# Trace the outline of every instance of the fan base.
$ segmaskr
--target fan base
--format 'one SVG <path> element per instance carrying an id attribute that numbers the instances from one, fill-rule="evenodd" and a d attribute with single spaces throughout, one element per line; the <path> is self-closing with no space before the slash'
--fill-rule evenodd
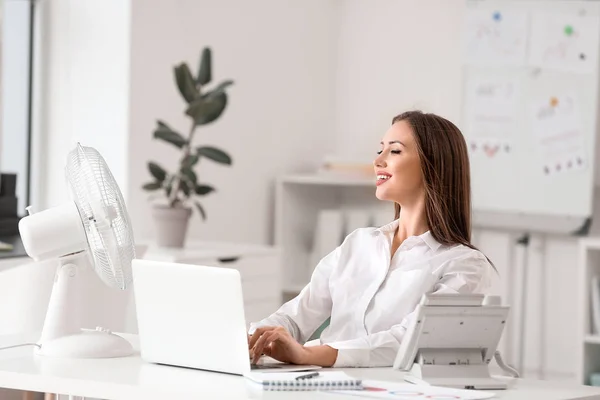
<path id="1" fill-rule="evenodd" d="M 61 337 L 41 343 L 41 348 L 36 353 L 41 356 L 60 358 L 106 358 L 125 357 L 131 355 L 134 351 L 132 345 L 125 339 L 105 329 L 99 327 L 94 330 L 83 330 L 79 333 Z"/>

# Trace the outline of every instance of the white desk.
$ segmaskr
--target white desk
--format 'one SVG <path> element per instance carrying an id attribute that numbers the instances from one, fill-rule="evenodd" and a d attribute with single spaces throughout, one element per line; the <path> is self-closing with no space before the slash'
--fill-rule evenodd
<path id="1" fill-rule="evenodd" d="M 33 347 L 0 350 L 0 387 L 12 389 L 64 394 L 112 400 L 197 399 L 245 399 L 262 398 L 285 399 L 303 399 L 356 400 L 361 397 L 334 395 L 323 392 L 263 392 L 244 378 L 238 376 L 143 363 L 138 352 L 131 357 L 116 359 L 84 360 L 56 360 L 38 357 L 33 354 Z M 531 380 L 511 380 L 509 389 L 505 391 L 496 391 L 497 398 L 516 400 L 600 399 L 600 388 Z M 365 379 L 373 379 L 393 381 L 402 381 L 402 374 L 389 368 L 374 368 L 372 369 L 345 369 L 347 373 Z M 36 341 L 37 335 L 0 337 L 0 347 Z M 137 337 L 133 335 L 124 335 L 134 346 L 138 350 Z"/>

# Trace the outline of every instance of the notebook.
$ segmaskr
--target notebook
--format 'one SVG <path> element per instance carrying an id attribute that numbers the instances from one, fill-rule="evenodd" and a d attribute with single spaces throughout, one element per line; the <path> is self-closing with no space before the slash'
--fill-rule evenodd
<path id="1" fill-rule="evenodd" d="M 308 379 L 297 379 L 295 378 L 315 373 L 306 371 L 295 373 L 291 372 L 283 373 L 268 373 L 250 372 L 245 374 L 244 376 L 254 382 L 262 386 L 263 390 L 278 391 L 292 391 L 315 390 L 362 390 L 362 380 L 354 378 L 341 371 L 326 371 L 324 372 L 318 371 L 318 376 L 312 377 Z"/>

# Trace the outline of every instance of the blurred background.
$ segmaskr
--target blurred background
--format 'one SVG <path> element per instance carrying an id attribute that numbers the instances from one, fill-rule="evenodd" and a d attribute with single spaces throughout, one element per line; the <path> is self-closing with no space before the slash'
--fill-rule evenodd
<path id="1" fill-rule="evenodd" d="M 266 288 L 247 283 L 247 318 L 263 318 L 305 285 L 316 262 L 354 228 L 384 224 L 393 220 L 393 205 L 376 202 L 371 162 L 394 115 L 413 108 L 438 114 L 456 123 L 463 132 L 470 152 L 473 201 L 473 243 L 493 260 L 499 271 L 493 291 L 513 308 L 501 347 L 506 359 L 527 377 L 589 383 L 600 366 L 600 300 L 596 276 L 600 272 L 596 206 L 600 18 L 599 1 L 383 0 L 104 0 L 3 0 L 0 16 L 2 57 L 0 85 L 0 168 L 4 191 L 0 191 L 0 238 L 8 245 L 0 261 L 2 285 L 26 284 L 37 267 L 27 263 L 15 226 L 30 204 L 36 212 L 69 200 L 64 171 L 66 156 L 78 141 L 102 153 L 124 195 L 140 256 L 200 263 L 235 261 L 272 281 Z M 32 292 L 41 293 L 34 308 L 41 321 L 52 274 L 46 272 Z M 123 330 L 136 331 L 130 297 L 119 298 L 127 316 L 115 322 Z M 18 320 L 10 332 L 36 328 L 41 322 Z M 114 296 L 102 287 L 97 296 Z M 106 311 L 97 304 L 97 316 Z"/>

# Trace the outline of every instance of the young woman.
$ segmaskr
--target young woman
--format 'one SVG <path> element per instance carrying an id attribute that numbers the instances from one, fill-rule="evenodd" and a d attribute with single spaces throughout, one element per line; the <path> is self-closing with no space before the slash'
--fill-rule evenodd
<path id="1" fill-rule="evenodd" d="M 376 180 L 376 196 L 379 200 L 393 202 L 395 206 L 395 220 L 384 227 L 358 229 L 347 236 L 342 244 L 322 259 L 316 267 L 309 283 L 299 294 L 266 319 L 251 325 L 249 340 L 250 354 L 254 363 L 263 354 L 287 363 L 342 367 L 368 367 L 391 366 L 415 309 L 424 293 L 484 293 L 489 288 L 493 269 L 488 259 L 470 243 L 471 227 L 470 170 L 466 144 L 460 131 L 452 122 L 433 114 L 411 111 L 396 116 L 381 142 L 381 148 L 374 161 Z M 330 323 L 320 336 L 320 345 L 308 346 L 303 345 L 328 318 Z"/>

